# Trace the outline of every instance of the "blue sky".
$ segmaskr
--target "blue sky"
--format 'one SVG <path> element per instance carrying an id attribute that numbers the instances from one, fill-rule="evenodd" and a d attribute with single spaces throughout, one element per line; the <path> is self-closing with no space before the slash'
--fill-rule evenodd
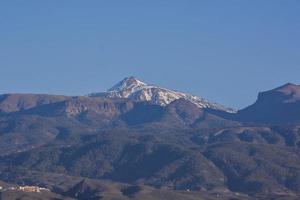
<path id="1" fill-rule="evenodd" d="M 53 0 L 49 1 L 31 0 L 2 0 L 0 4 L 0 93 L 20 92 L 25 93 L 42 93 L 78 95 L 105 90 L 124 77 L 133 75 L 144 81 L 201 96 L 213 101 L 237 108 L 241 108 L 254 102 L 258 92 L 270 89 L 288 82 L 300 84 L 300 1 L 294 0 L 205 0 L 149 0 L 111 0 L 107 1 L 101 0 Z"/>

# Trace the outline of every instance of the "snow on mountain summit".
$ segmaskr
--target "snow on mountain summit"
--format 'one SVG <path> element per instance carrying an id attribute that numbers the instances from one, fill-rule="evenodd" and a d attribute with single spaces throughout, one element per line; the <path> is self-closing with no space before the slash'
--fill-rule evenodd
<path id="1" fill-rule="evenodd" d="M 88 96 L 102 96 L 110 98 L 129 98 L 136 101 L 148 101 L 154 104 L 165 106 L 177 99 L 181 99 L 182 98 L 191 102 L 201 108 L 208 108 L 232 113 L 236 112 L 235 110 L 216 103 L 212 103 L 207 100 L 203 98 L 184 93 L 167 89 L 153 85 L 147 84 L 141 81 L 134 77 L 127 77 L 121 81 L 105 92 L 97 93 L 93 93 Z"/>
<path id="2" fill-rule="evenodd" d="M 132 91 L 140 89 L 147 86 L 147 84 L 139 80 L 134 77 L 127 77 L 118 83 L 108 90 L 108 92 L 119 91 L 128 90 L 132 90 Z"/>

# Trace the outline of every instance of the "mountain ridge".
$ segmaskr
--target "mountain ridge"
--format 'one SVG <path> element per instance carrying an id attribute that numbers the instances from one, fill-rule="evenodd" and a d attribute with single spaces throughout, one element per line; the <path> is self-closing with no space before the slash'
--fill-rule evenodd
<path id="1" fill-rule="evenodd" d="M 237 119 L 244 121 L 260 122 L 265 123 L 284 123 L 289 122 L 291 123 L 300 122 L 300 86 L 292 83 L 288 83 L 279 87 L 264 92 L 260 92 L 257 99 L 255 103 L 243 109 L 238 111 L 237 115 Z"/>
<path id="2" fill-rule="evenodd" d="M 182 98 L 187 100 L 198 106 L 199 108 L 206 109 L 206 108 L 211 109 L 223 111 L 235 114 L 236 110 L 222 105 L 217 103 L 213 103 L 201 97 L 194 96 L 189 94 L 168 89 L 151 84 L 147 84 L 132 76 L 130 77 L 126 77 L 111 88 L 105 92 L 96 93 L 92 93 L 87 96 L 94 97 L 99 96 L 113 98 L 128 98 L 139 101 L 148 101 L 154 104 L 160 105 L 161 106 L 165 106 L 169 104 L 175 100 Z"/>

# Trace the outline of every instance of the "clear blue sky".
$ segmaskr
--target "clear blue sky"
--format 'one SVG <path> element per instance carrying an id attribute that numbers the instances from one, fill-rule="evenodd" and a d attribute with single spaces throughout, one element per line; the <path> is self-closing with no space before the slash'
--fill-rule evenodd
<path id="1" fill-rule="evenodd" d="M 288 82 L 300 83 L 300 0 L 205 0 L 105 0 L 53 0 L 49 1 L 33 0 L 1 0 L 0 5 L 0 93 L 20 92 L 25 93 L 44 93 L 78 95 L 105 90 L 124 77 L 133 75 L 145 81 L 173 89 L 184 91 L 230 106 L 241 108 L 254 102 L 259 91 L 270 89 Z"/>

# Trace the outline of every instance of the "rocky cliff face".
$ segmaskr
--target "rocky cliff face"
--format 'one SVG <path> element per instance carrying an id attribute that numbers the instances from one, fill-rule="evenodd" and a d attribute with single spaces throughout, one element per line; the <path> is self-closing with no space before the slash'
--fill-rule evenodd
<path id="1" fill-rule="evenodd" d="M 291 123 L 300 122 L 300 86 L 293 84 L 289 83 L 282 86 L 269 91 L 259 93 L 257 101 L 252 105 L 246 108 L 239 111 L 237 115 L 237 119 L 242 121 L 246 121 L 268 123 L 284 123 L 288 122 Z"/>

